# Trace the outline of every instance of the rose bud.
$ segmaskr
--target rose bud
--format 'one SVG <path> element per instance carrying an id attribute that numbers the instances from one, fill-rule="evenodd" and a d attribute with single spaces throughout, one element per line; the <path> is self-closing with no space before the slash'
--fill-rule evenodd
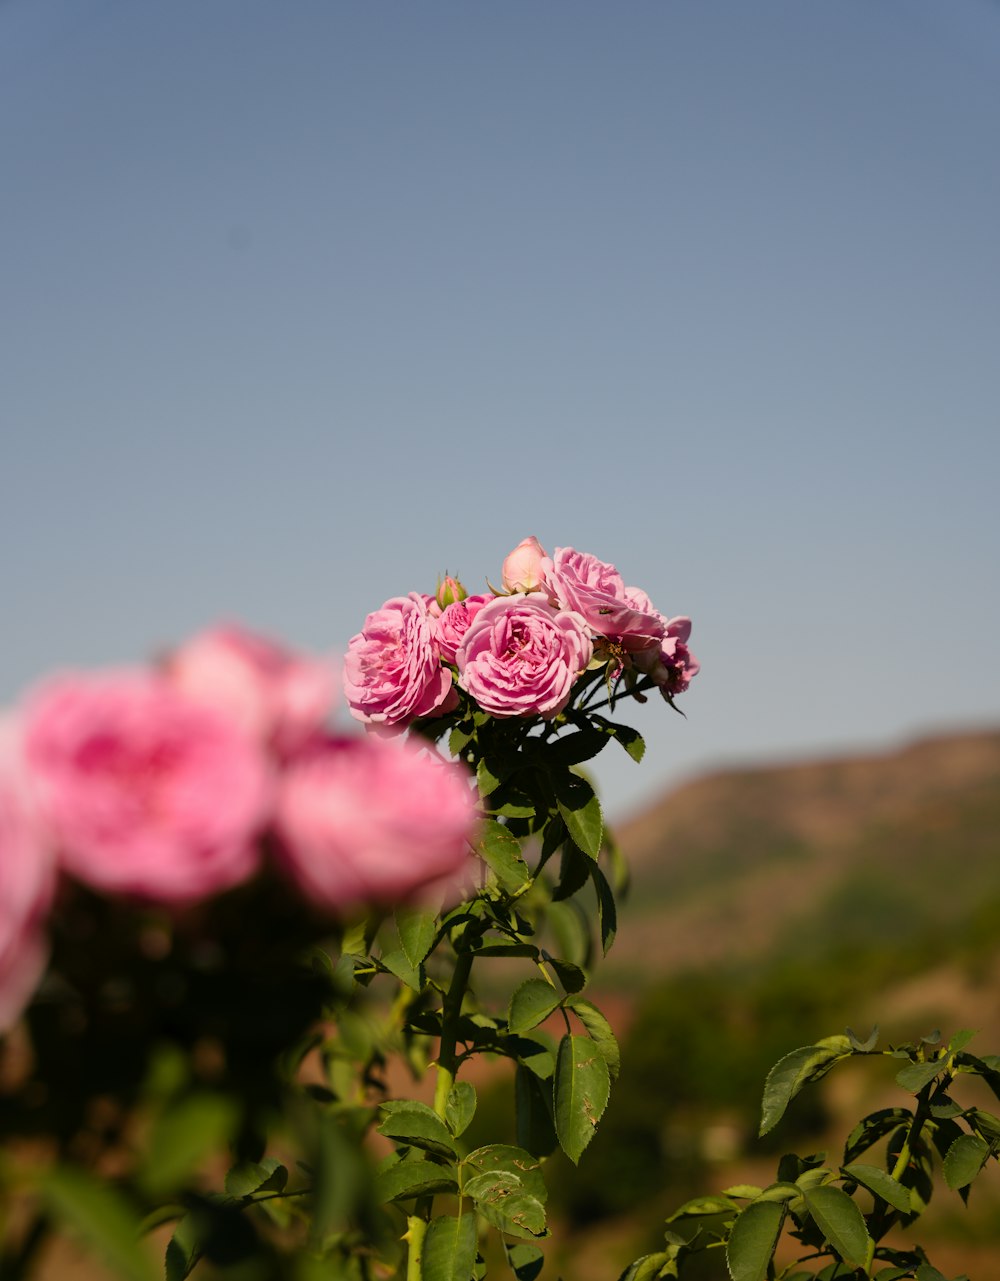
<path id="1" fill-rule="evenodd" d="M 520 592 L 532 592 L 539 588 L 543 580 L 543 571 L 542 562 L 546 554 L 535 536 L 523 539 L 503 562 L 502 579 L 505 590 L 511 593 Z"/>

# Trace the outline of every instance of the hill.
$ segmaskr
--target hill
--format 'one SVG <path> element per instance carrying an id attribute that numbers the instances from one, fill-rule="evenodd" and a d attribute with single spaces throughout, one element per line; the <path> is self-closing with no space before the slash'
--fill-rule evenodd
<path id="1" fill-rule="evenodd" d="M 815 950 L 865 940 L 888 929 L 899 946 L 934 929 L 948 933 L 962 926 L 987 934 L 1000 919 L 1000 731 L 948 735 L 924 740 L 886 754 L 729 770 L 701 778 L 669 793 L 615 833 L 632 869 L 633 883 L 617 945 L 610 959 L 604 981 L 634 977 L 637 967 L 662 974 L 684 968 L 757 960 L 804 944 Z"/>

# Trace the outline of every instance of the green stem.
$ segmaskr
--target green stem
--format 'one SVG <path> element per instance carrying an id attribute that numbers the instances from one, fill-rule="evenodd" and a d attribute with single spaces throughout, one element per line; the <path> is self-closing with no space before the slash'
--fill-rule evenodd
<path id="1" fill-rule="evenodd" d="M 428 1225 L 428 1221 L 417 1213 L 408 1217 L 407 1222 L 407 1232 L 404 1238 L 408 1244 L 406 1281 L 422 1281 L 422 1267 L 423 1247 Z"/>
<path id="2" fill-rule="evenodd" d="M 433 1107 L 438 1116 L 445 1118 L 449 1094 L 456 1077 L 459 1063 L 458 1048 L 458 1026 L 472 965 L 473 957 L 472 951 L 464 950 L 456 953 L 456 960 L 450 983 L 442 1004 L 442 1029 L 436 1065 L 436 1081 Z M 423 1281 L 422 1266 L 423 1245 L 431 1215 L 433 1198 L 429 1196 L 418 1200 L 414 1213 L 407 1218 L 407 1231 L 404 1238 L 408 1245 L 406 1281 Z"/>
<path id="3" fill-rule="evenodd" d="M 442 1027 L 439 1051 L 436 1064 L 437 1072 L 433 1110 L 443 1119 L 445 1115 L 447 1100 L 458 1071 L 458 1025 L 471 971 L 473 956 L 471 951 L 464 950 L 457 953 L 455 966 L 449 987 L 442 1004 Z"/>
<path id="4" fill-rule="evenodd" d="M 634 688 L 615 693 L 614 697 L 587 707 L 586 711 L 590 713 L 611 705 L 612 702 L 617 703 L 629 697 L 633 697 L 637 694 L 643 694 L 657 687 L 652 679 L 648 677 L 637 683 Z"/>

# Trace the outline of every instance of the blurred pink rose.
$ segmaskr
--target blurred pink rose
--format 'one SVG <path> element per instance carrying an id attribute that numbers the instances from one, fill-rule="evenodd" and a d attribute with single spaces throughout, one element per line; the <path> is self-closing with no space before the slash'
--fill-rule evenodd
<path id="1" fill-rule="evenodd" d="M 437 620 L 430 618 L 426 597 L 411 592 L 407 597 L 393 598 L 367 617 L 362 631 L 350 639 L 343 672 L 345 694 L 353 717 L 377 727 L 402 729 L 414 718 L 443 714 L 458 704 L 450 671 L 441 665 L 441 654 L 436 637 Z"/>
<path id="2" fill-rule="evenodd" d="M 63 866 L 78 879 L 98 889 L 171 904 L 189 903 L 248 879 L 258 863 L 256 837 L 268 814 L 271 791 L 270 775 L 260 750 L 219 711 L 194 701 L 161 678 L 144 672 L 119 671 L 100 674 L 71 674 L 52 680 L 31 697 L 24 708 L 24 748 L 26 765 L 37 785 L 41 811 Z"/>
<path id="3" fill-rule="evenodd" d="M 664 632 L 664 621 L 641 589 L 626 586 L 616 568 L 587 553 L 578 552 L 571 548 L 557 548 L 553 557 L 545 562 L 545 586 L 562 607 L 581 613 L 593 631 L 629 653 L 645 650 L 657 651 Z"/>
<path id="4" fill-rule="evenodd" d="M 508 554 L 503 563 L 502 578 L 504 588 L 509 592 L 527 593 L 539 589 L 543 579 L 543 561 L 547 556 L 536 537 L 531 536 L 521 541 L 513 551 Z"/>
<path id="5" fill-rule="evenodd" d="M 569 700 L 573 684 L 593 656 L 587 621 L 575 611 L 556 609 L 541 593 L 498 597 L 479 610 L 463 638 L 456 655 L 460 683 L 482 709 L 498 717 L 539 715 L 548 719 L 562 710 Z"/>
<path id="6" fill-rule="evenodd" d="M 494 599 L 491 595 L 469 596 L 446 607 L 437 621 L 436 637 L 443 659 L 450 663 L 454 663 L 457 649 L 472 620 L 485 604 Z"/>
<path id="7" fill-rule="evenodd" d="M 296 654 L 269 640 L 235 625 L 225 625 L 197 635 L 170 656 L 166 670 L 169 680 L 192 698 L 217 708 L 252 738 L 285 756 L 295 751 L 322 730 L 334 702 L 335 674 L 332 662 Z"/>
<path id="8" fill-rule="evenodd" d="M 366 903 L 391 904 L 408 899 L 445 878 L 457 880 L 466 865 L 477 822 L 474 797 L 466 770 L 404 741 L 372 737 L 333 739 L 313 748 L 292 762 L 281 780 L 277 811 L 277 831 L 283 864 L 310 902 L 337 913 Z"/>
<path id="9" fill-rule="evenodd" d="M 51 901 L 54 879 L 54 863 L 34 811 L 31 788 L 21 758 L 18 729 L 12 717 L 0 718 L 0 1033 L 12 1026 L 29 1000 L 43 972 L 48 953 L 43 924 Z"/>

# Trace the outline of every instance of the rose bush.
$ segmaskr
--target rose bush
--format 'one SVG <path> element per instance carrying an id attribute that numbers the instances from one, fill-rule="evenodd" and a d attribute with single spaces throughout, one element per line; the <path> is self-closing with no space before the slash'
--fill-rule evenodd
<path id="1" fill-rule="evenodd" d="M 550 563 L 537 539 L 527 538 L 503 561 L 503 591 L 470 596 L 456 576 L 443 577 L 434 595 L 413 591 L 374 610 L 348 645 L 341 673 L 348 709 L 369 733 L 347 738 L 329 732 L 330 667 L 235 625 L 212 628 L 180 646 L 152 669 L 68 674 L 41 685 L 16 711 L 7 752 L 0 734 L 0 1020 L 10 1024 L 23 1009 L 24 1072 L 0 1088 L 0 1129 L 15 1155 L 0 1165 L 0 1212 L 17 1201 L 12 1242 L 0 1244 L 0 1276 L 25 1279 L 47 1234 L 71 1225 L 129 1281 L 151 1281 L 156 1272 L 136 1234 L 172 1221 L 166 1278 L 375 1281 L 405 1272 L 408 1281 L 479 1281 L 487 1266 L 479 1246 L 496 1230 L 516 1278 L 536 1277 L 547 1227 L 541 1159 L 559 1147 L 575 1162 L 590 1142 L 617 1073 L 618 1047 L 608 1021 L 582 993 L 593 963 L 614 941 L 620 870 L 595 791 L 579 767 L 615 741 L 636 761 L 644 753 L 641 735 L 598 711 L 659 686 L 669 699 L 695 674 L 687 619 L 666 620 L 607 564 L 563 548 Z M 517 1144 L 458 1142 L 476 1112 L 476 1088 L 459 1074 L 480 1053 L 509 1062 L 515 1076 Z M 401 1083 L 394 1060 L 434 1079 L 433 1104 L 388 1096 Z M 522 970 L 510 994 L 490 970 L 478 995 L 471 973 L 481 960 Z M 387 1153 L 373 1170 L 368 1136 L 376 1128 Z M 540 1025 L 557 1010 L 566 1030 L 550 1039 Z"/>

